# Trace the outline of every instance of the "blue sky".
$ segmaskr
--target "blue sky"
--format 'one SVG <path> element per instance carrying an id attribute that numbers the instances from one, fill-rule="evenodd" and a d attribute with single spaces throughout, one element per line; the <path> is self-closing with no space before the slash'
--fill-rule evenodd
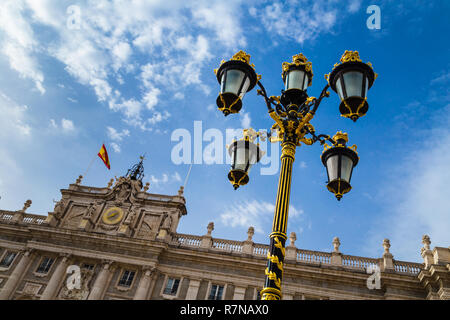
<path id="1" fill-rule="evenodd" d="M 420 261 L 421 235 L 429 233 L 433 246 L 448 246 L 450 238 L 449 186 L 450 174 L 450 70 L 447 17 L 450 10 L 449 1 L 279 1 L 93 1 L 59 1 L 16 0 L 2 2 L 0 6 L 0 155 L 0 208 L 18 210 L 28 198 L 34 201 L 28 212 L 46 215 L 53 207 L 53 200 L 60 200 L 60 189 L 65 188 L 84 172 L 104 141 L 112 163 L 110 172 L 97 157 L 83 181 L 84 185 L 105 186 L 112 177 L 122 175 L 146 152 L 144 184 L 149 180 L 151 193 L 176 194 L 189 169 L 187 164 L 175 165 L 171 159 L 171 152 L 176 143 L 170 140 L 175 129 L 186 129 L 193 135 L 195 121 L 201 121 L 203 130 L 216 129 L 224 133 L 226 129 L 250 125 L 256 129 L 268 129 L 272 124 L 262 99 L 253 91 L 245 96 L 241 114 L 225 118 L 216 108 L 215 101 L 219 88 L 213 69 L 240 49 L 248 52 L 270 96 L 279 94 L 282 87 L 281 64 L 301 51 L 313 64 L 314 78 L 308 94 L 317 97 L 325 84 L 324 74 L 329 73 L 345 50 L 358 50 L 362 60 L 371 62 L 378 77 L 369 93 L 369 113 L 355 123 L 339 116 L 337 94 L 323 101 L 312 123 L 317 132 L 331 135 L 340 130 L 348 132 L 350 143 L 358 146 L 360 161 L 353 174 L 351 191 L 339 203 L 325 187 L 326 172 L 319 158 L 323 148 L 319 145 L 298 147 L 293 171 L 290 217 L 287 231 L 297 233 L 296 247 L 331 252 L 333 237 L 339 236 L 343 253 L 377 257 L 381 256 L 383 238 L 391 239 L 391 251 L 396 259 Z M 194 164 L 185 190 L 188 212 L 179 225 L 178 232 L 203 235 L 210 220 L 215 223 L 214 237 L 244 240 L 249 226 L 255 226 L 254 242 L 268 243 L 279 174 L 261 176 L 259 163 L 252 170 L 249 184 L 234 191 L 227 179 L 228 164 Z M 381 29 L 369 30 L 366 25 L 368 5 L 378 5 L 381 10 Z"/>

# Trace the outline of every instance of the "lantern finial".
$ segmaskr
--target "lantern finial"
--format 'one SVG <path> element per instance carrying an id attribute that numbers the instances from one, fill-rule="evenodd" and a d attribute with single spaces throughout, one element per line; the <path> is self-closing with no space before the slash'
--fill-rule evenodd
<path id="1" fill-rule="evenodd" d="M 339 131 L 333 136 L 333 140 L 337 142 L 339 140 L 344 140 L 346 144 L 348 141 L 348 135 L 347 133 L 343 133 L 340 131 Z"/>
<path id="2" fill-rule="evenodd" d="M 346 50 L 342 56 L 340 60 L 343 63 L 353 61 L 351 62 L 355 61 L 362 62 L 362 60 L 360 59 L 358 51 L 354 51 Z"/>

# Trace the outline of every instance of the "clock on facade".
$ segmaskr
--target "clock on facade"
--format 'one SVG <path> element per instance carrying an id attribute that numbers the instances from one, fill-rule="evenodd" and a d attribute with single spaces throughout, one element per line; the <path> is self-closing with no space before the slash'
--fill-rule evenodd
<path id="1" fill-rule="evenodd" d="M 124 213 L 122 209 L 117 207 L 111 207 L 104 212 L 102 216 L 102 219 L 105 224 L 109 224 L 111 225 L 119 223 L 122 219 L 124 215 Z"/>

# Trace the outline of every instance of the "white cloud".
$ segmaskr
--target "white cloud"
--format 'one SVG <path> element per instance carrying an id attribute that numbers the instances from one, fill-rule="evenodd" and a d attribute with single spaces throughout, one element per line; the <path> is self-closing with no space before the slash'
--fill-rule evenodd
<path id="1" fill-rule="evenodd" d="M 75 131 L 75 127 L 72 120 L 64 119 L 64 117 L 61 121 L 61 127 L 63 131 L 67 133 Z"/>
<path id="2" fill-rule="evenodd" d="M 245 129 L 250 128 L 251 122 L 250 113 L 248 112 L 243 112 L 245 113 L 241 113 L 241 127 Z"/>
<path id="3" fill-rule="evenodd" d="M 361 4 L 361 0 L 352 0 L 348 2 L 350 3 L 349 4 L 347 9 L 350 13 L 354 13 L 357 12 L 360 8 Z"/>
<path id="4" fill-rule="evenodd" d="M 114 151 L 114 152 L 119 153 L 121 152 L 121 148 L 120 147 L 117 143 L 113 142 L 111 143 L 110 144 L 110 145 Z"/>
<path id="5" fill-rule="evenodd" d="M 150 176 L 150 183 L 151 183 L 159 187 L 163 184 L 179 182 L 182 182 L 181 177 L 178 172 L 175 171 L 173 174 L 163 173 L 159 179 L 157 176 L 153 175 Z"/>
<path id="6" fill-rule="evenodd" d="M 129 130 L 125 129 L 124 129 L 120 132 L 113 128 L 108 126 L 107 129 L 107 134 L 110 139 L 114 141 L 122 141 L 124 137 L 126 137 L 130 135 L 130 134 Z"/>
<path id="7" fill-rule="evenodd" d="M 259 20 L 268 31 L 282 37 L 290 38 L 301 44 L 308 40 L 315 40 L 319 34 L 332 32 L 335 24 L 340 16 L 344 14 L 341 10 L 342 6 L 339 2 L 332 0 L 317 0 L 313 2 L 301 5 L 297 1 L 277 2 L 259 6 L 254 6 L 249 9 L 250 15 Z M 360 1 L 356 0 L 352 0 L 347 8 L 350 13 L 354 13 L 359 9 Z"/>
<path id="8" fill-rule="evenodd" d="M 147 123 L 154 124 L 168 117 L 168 112 L 157 109 L 161 92 L 169 92 L 174 99 L 184 99 L 183 88 L 194 85 L 196 89 L 208 95 L 211 90 L 201 79 L 203 65 L 214 56 L 210 52 L 214 41 L 214 48 L 226 49 L 245 44 L 245 37 L 239 21 L 239 9 L 243 2 L 233 0 L 226 4 L 218 2 L 203 1 L 192 3 L 179 0 L 168 1 L 80 1 L 75 5 L 80 8 L 80 29 L 67 28 L 68 11 L 68 3 L 43 0 L 19 0 L 4 2 L 0 14 L 0 31 L 6 36 L 0 42 L 1 47 L 0 52 L 8 57 L 11 68 L 17 71 L 21 76 L 33 80 L 37 90 L 43 94 L 46 90 L 43 86 L 44 76 L 37 59 L 37 53 L 55 58 L 64 65 L 66 71 L 78 82 L 93 89 L 99 102 L 105 103 L 111 110 L 123 113 L 128 124 L 148 130 Z M 133 96 L 124 97 L 124 93 L 113 86 L 118 83 L 124 83 L 124 75 L 130 73 L 139 81 L 136 92 Z M 49 34 L 53 33 L 50 42 L 36 33 L 38 28 L 45 27 Z M 139 60 L 129 61 L 135 53 L 142 55 L 147 67 L 139 64 Z"/>
<path id="9" fill-rule="evenodd" d="M 27 122 L 27 116 L 26 112 L 28 108 L 24 105 L 23 107 L 19 105 L 5 94 L 0 91 L 0 114 L 2 115 L 0 118 L 0 138 L 5 138 L 7 142 L 12 136 L 21 138 L 25 137 L 30 136 L 32 131 L 31 127 Z"/>
<path id="10" fill-rule="evenodd" d="M 67 134 L 74 133 L 76 130 L 73 121 L 68 119 L 62 118 L 61 121 L 60 126 L 54 119 L 50 119 L 50 128 L 59 132 L 59 130 L 64 133 Z"/>
<path id="11" fill-rule="evenodd" d="M 264 201 L 251 200 L 253 201 L 245 201 L 233 204 L 226 209 L 227 210 L 220 215 L 220 220 L 225 226 L 236 227 L 242 227 L 247 228 L 252 225 L 255 229 L 255 232 L 262 233 L 269 231 L 267 229 L 272 221 L 275 209 L 275 205 Z M 304 213 L 303 210 L 296 208 L 290 204 L 289 209 L 289 216 L 292 218 L 298 217 Z"/>
<path id="12" fill-rule="evenodd" d="M 411 148 L 409 152 L 404 159 L 400 159 L 401 164 L 392 168 L 389 173 L 391 178 L 383 188 L 384 192 L 381 196 L 390 195 L 384 198 L 386 202 L 386 213 L 378 224 L 374 226 L 371 231 L 373 235 L 371 239 L 373 245 L 369 249 L 374 253 L 375 248 L 379 248 L 381 242 L 384 237 L 390 238 L 392 246 L 391 251 L 394 255 L 398 254 L 397 259 L 412 260 L 418 260 L 420 256 L 421 239 L 424 234 L 428 234 L 435 245 L 448 247 L 449 243 L 450 220 L 449 215 L 450 202 L 448 182 L 450 178 L 450 104 L 439 111 L 439 120 L 435 121 L 434 128 L 423 132 L 424 141 L 416 141 L 416 148 Z"/>
<path id="13" fill-rule="evenodd" d="M 164 120 L 166 120 L 170 117 L 170 113 L 166 111 L 162 112 L 164 113 L 159 112 L 155 112 L 152 117 L 148 119 L 148 122 L 153 125 Z"/>
<path id="14" fill-rule="evenodd" d="M 30 25 L 22 15 L 22 11 L 24 7 L 23 1 L 7 1 L 2 1 L 2 6 L 0 10 L 0 35 L 2 32 L 4 36 L 0 42 L 1 52 L 9 59 L 10 67 L 18 72 L 21 77 L 33 80 L 36 88 L 42 94 L 46 93 L 43 85 L 44 77 L 34 56 L 37 50 L 37 44 L 34 38 L 34 34 Z"/>
<path id="15" fill-rule="evenodd" d="M 110 140 L 114 141 L 110 143 L 111 146 L 116 153 L 120 153 L 121 152 L 121 148 L 118 142 L 120 142 L 126 137 L 130 136 L 130 134 L 129 130 L 125 129 L 124 129 L 120 132 L 115 129 L 115 128 L 107 126 L 107 135 Z"/>

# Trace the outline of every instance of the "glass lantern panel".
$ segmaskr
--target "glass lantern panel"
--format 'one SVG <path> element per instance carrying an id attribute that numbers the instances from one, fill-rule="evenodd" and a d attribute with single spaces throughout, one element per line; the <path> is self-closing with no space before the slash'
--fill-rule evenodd
<path id="1" fill-rule="evenodd" d="M 239 96 L 239 92 L 238 92 L 244 79 L 245 75 L 244 71 L 234 69 L 230 69 L 225 73 L 227 74 L 222 77 L 222 82 L 221 86 L 223 89 L 222 88 L 222 93 L 232 93 L 238 96 Z"/>
<path id="2" fill-rule="evenodd" d="M 338 155 L 335 155 L 328 158 L 326 163 L 327 165 L 327 170 L 329 178 L 329 181 L 332 181 L 338 178 Z"/>
<path id="3" fill-rule="evenodd" d="M 368 88 L 369 79 L 366 77 L 365 86 L 365 95 L 362 97 L 365 98 L 367 96 Z"/>
<path id="4" fill-rule="evenodd" d="M 232 156 L 235 161 L 233 168 L 237 170 L 239 170 L 246 171 L 248 162 L 249 162 L 249 149 L 245 147 L 243 143 L 238 143 L 238 144 L 233 153 Z M 234 152 L 236 152 L 236 157 L 234 157 Z"/>
<path id="5" fill-rule="evenodd" d="M 246 77 L 244 84 L 241 90 L 240 95 L 239 95 L 241 99 L 242 99 L 247 91 L 248 88 L 250 84 L 250 80 L 249 77 Z"/>
<path id="6" fill-rule="evenodd" d="M 341 78 L 339 77 L 336 82 L 336 86 L 337 92 L 339 96 L 339 97 L 341 100 L 345 99 L 344 95 L 343 94 L 341 83 Z"/>
<path id="7" fill-rule="evenodd" d="M 351 158 L 345 155 L 342 155 L 341 164 L 341 179 L 342 179 L 350 183 L 350 180 L 353 167 L 353 162 Z"/>
<path id="8" fill-rule="evenodd" d="M 308 75 L 306 73 L 304 82 L 303 86 L 303 90 L 306 91 L 307 87 L 308 87 L 309 79 Z"/>
<path id="9" fill-rule="evenodd" d="M 362 93 L 361 94 L 362 89 L 363 75 L 361 72 L 353 71 L 349 72 L 348 72 L 343 75 L 344 79 L 345 87 L 347 95 L 347 99 L 349 97 L 356 96 L 361 97 Z"/>
<path id="10" fill-rule="evenodd" d="M 298 70 L 292 70 L 290 71 L 289 71 L 286 78 L 285 89 L 285 90 L 292 89 L 298 89 L 303 90 L 304 86 L 304 71 Z"/>

